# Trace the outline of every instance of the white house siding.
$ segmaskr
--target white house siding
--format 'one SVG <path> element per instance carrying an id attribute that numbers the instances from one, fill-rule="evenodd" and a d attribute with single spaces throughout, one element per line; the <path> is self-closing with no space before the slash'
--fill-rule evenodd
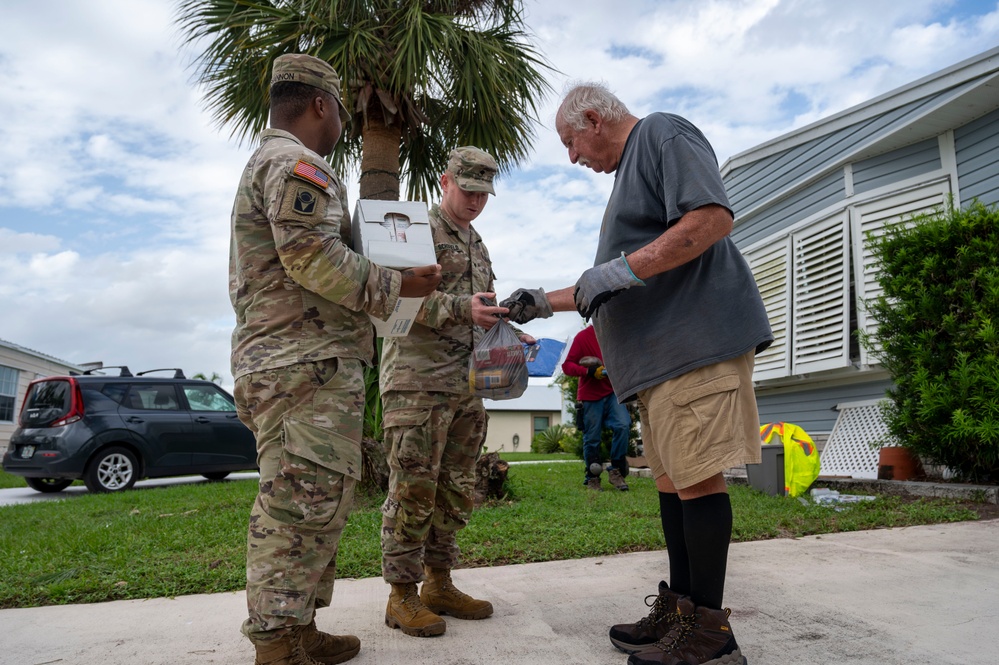
<path id="1" fill-rule="evenodd" d="M 960 182 L 962 201 L 966 203 L 976 199 L 987 205 L 999 204 L 999 110 L 993 112 L 954 131 L 954 138 L 957 157 L 957 170 Z"/>
<path id="2" fill-rule="evenodd" d="M 485 445 L 489 452 L 509 451 L 530 452 L 534 429 L 534 417 L 546 417 L 550 426 L 562 423 L 562 399 L 560 390 L 555 385 L 543 385 L 531 383 L 521 397 L 509 400 L 498 400 L 484 399 L 484 405 L 489 416 L 489 420 Z M 514 435 L 518 442 L 514 447 Z"/>
<path id="3" fill-rule="evenodd" d="M 12 419 L 8 420 L 0 420 L 0 453 L 6 450 L 11 435 L 16 427 L 16 423 L 28 384 L 36 378 L 72 372 L 81 373 L 79 367 L 14 344 L 0 340 L 0 366 L 17 370 L 17 382 Z"/>
<path id="4" fill-rule="evenodd" d="M 489 409 L 489 420 L 485 445 L 487 452 L 531 452 L 531 443 L 533 436 L 533 422 L 534 416 L 545 416 L 549 418 L 550 425 L 562 424 L 560 411 L 548 410 L 526 411 L 500 411 Z M 518 443 L 514 444 L 515 435 Z"/>

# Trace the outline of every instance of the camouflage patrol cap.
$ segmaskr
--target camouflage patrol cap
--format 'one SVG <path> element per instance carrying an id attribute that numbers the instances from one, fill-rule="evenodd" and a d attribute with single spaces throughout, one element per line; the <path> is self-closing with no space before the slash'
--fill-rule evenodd
<path id="1" fill-rule="evenodd" d="M 304 54 L 285 54 L 275 59 L 273 64 L 271 86 L 280 82 L 297 82 L 317 88 L 332 95 L 338 101 L 341 122 L 346 123 L 350 117 L 342 102 L 340 79 L 333 67 L 328 63 L 318 58 Z"/>
<path id="2" fill-rule="evenodd" d="M 472 146 L 458 147 L 451 151 L 447 168 L 447 172 L 451 173 L 457 184 L 462 190 L 476 192 L 487 192 L 495 195 L 493 184 L 493 179 L 498 171 L 498 166 L 492 156 L 476 147 Z"/>

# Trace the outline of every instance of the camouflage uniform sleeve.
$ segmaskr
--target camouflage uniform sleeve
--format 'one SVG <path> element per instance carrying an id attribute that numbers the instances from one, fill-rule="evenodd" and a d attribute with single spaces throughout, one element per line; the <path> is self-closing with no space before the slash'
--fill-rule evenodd
<path id="1" fill-rule="evenodd" d="M 274 194 L 265 198 L 269 203 L 267 216 L 271 223 L 278 256 L 289 277 L 302 286 L 326 299 L 355 311 L 364 311 L 380 318 L 387 318 L 394 308 L 401 288 L 401 273 L 380 267 L 350 249 L 343 239 L 343 231 L 349 228 L 345 187 L 329 171 L 328 164 L 307 154 L 274 174 L 280 182 L 268 183 Z M 299 167 L 304 163 L 320 174 L 312 177 L 297 175 L 300 170 L 310 174 L 312 170 Z"/>
<path id="2" fill-rule="evenodd" d="M 439 290 L 427 295 L 415 321 L 432 329 L 438 329 L 448 325 L 464 324 L 469 325 L 473 324 L 471 309 L 471 296 L 447 294 Z"/>

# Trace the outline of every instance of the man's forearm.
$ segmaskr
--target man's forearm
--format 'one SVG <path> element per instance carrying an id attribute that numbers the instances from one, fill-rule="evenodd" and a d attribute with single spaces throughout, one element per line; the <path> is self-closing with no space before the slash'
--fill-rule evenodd
<path id="1" fill-rule="evenodd" d="M 574 287 L 568 287 L 547 293 L 546 294 L 553 311 L 575 311 L 576 308 L 573 296 Z"/>

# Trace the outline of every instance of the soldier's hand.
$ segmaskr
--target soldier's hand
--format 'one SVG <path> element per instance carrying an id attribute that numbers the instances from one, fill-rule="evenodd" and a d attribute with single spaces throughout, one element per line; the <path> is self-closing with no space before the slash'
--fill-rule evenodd
<path id="1" fill-rule="evenodd" d="M 489 292 L 480 292 L 473 295 L 471 301 L 471 311 L 474 324 L 488 330 L 499 321 L 501 316 L 507 314 L 508 310 L 504 307 L 495 306 L 495 293 Z"/>
<path id="2" fill-rule="evenodd" d="M 588 320 L 604 302 L 617 295 L 622 291 L 633 286 L 642 286 L 646 284 L 632 272 L 623 252 L 620 257 L 596 266 L 585 271 L 579 279 L 576 284 L 573 296 L 577 310 L 581 316 Z"/>
<path id="3" fill-rule="evenodd" d="M 440 264 L 430 265 L 404 269 L 400 271 L 402 276 L 402 283 L 400 291 L 400 297 L 412 298 L 425 296 L 433 292 L 441 282 L 441 268 Z"/>
<path id="4" fill-rule="evenodd" d="M 517 289 L 506 299 L 501 302 L 500 306 L 509 309 L 508 318 L 516 323 L 523 324 L 537 318 L 547 318 L 553 316 L 553 310 L 542 288 L 536 289 Z"/>

